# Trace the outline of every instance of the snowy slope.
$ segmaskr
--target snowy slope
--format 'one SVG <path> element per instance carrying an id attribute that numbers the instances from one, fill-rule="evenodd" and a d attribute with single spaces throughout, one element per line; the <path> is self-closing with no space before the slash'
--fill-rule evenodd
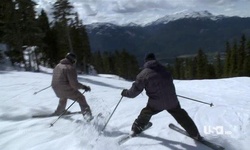
<path id="1" fill-rule="evenodd" d="M 166 112 L 162 112 L 152 118 L 153 126 L 140 137 L 132 139 L 120 146 L 117 144 L 117 140 L 124 134 L 129 132 L 132 123 L 146 103 L 147 97 L 144 92 L 134 99 L 123 98 L 107 126 L 104 133 L 99 136 L 98 130 L 102 129 L 104 125 L 120 99 L 120 94 L 122 89 L 130 87 L 132 82 L 128 82 L 115 76 L 108 75 L 96 76 L 79 75 L 79 81 L 90 86 L 93 90 L 89 93 L 85 93 L 88 102 L 92 109 L 94 116 L 102 111 L 104 118 L 97 118 L 92 124 L 83 124 L 75 122 L 82 119 L 82 115 L 75 115 L 69 118 L 62 118 L 57 121 L 54 126 L 50 128 L 49 126 L 57 117 L 38 119 L 32 119 L 30 115 L 52 113 L 57 106 L 58 100 L 51 88 L 33 96 L 33 93 L 50 85 L 51 79 L 51 74 L 23 72 L 11 72 L 0 72 L 0 144 L 1 150 L 53 150 L 57 149 L 64 150 L 150 150 L 154 149 L 161 150 L 210 150 L 207 147 L 195 142 L 191 139 L 169 129 L 167 125 L 171 122 L 177 124 L 175 120 Z M 248 150 L 248 144 L 250 141 L 250 91 L 250 78 L 246 77 L 234 78 L 215 80 L 195 80 L 189 81 L 175 80 L 177 94 L 214 104 L 216 106 L 213 107 L 181 98 L 179 98 L 182 106 L 195 121 L 202 135 L 212 141 L 222 145 L 228 150 Z M 69 111 L 75 111 L 79 110 L 79 106 L 75 103 Z M 68 101 L 69 106 L 73 101 Z"/>

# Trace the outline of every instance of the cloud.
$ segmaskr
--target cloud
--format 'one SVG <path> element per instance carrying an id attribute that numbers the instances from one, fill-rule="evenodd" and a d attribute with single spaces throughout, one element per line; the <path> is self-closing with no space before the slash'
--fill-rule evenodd
<path id="1" fill-rule="evenodd" d="M 80 3 L 75 3 L 74 6 L 77 12 L 84 15 L 89 16 L 96 16 L 97 15 L 97 11 L 96 11 L 95 7 L 91 6 L 93 5 Z"/>
<path id="2" fill-rule="evenodd" d="M 199 5 L 205 5 L 216 6 L 220 5 L 218 6 L 224 6 L 231 5 L 236 3 L 246 1 L 244 0 L 201 0 L 203 1 L 199 0 L 195 0 L 194 3 L 197 3 Z"/>
<path id="3" fill-rule="evenodd" d="M 121 13 L 128 13 L 141 12 L 145 10 L 152 9 L 168 9 L 172 7 L 168 2 L 169 1 L 163 0 L 153 0 L 155 1 L 149 0 L 132 0 L 134 1 L 128 0 L 123 0 L 121 1 L 113 1 L 112 4 L 112 9 L 114 12 Z"/>
<path id="4" fill-rule="evenodd" d="M 97 11 L 89 5 L 87 4 L 84 5 L 84 10 L 85 10 L 87 15 L 90 16 L 95 16 L 97 13 Z"/>
<path id="5" fill-rule="evenodd" d="M 216 15 L 227 15 L 231 16 L 235 15 L 242 16 L 250 16 L 250 14 L 248 6 L 250 6 L 250 0 L 68 0 L 71 2 L 82 19 L 86 24 L 97 22 L 109 22 L 116 23 L 120 24 L 133 22 L 138 24 L 143 23 L 147 23 L 157 19 L 166 15 L 174 14 L 177 12 L 181 12 L 185 10 L 194 11 L 202 11 L 206 10 Z M 38 4 L 37 8 L 44 8 L 47 12 L 51 12 L 51 9 L 55 0 L 35 0 Z"/>

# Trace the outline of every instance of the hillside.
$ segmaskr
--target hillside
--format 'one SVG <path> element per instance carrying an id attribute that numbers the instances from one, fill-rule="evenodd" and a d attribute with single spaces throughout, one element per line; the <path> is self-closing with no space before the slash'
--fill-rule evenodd
<path id="1" fill-rule="evenodd" d="M 172 123 L 177 124 L 173 118 L 166 112 L 162 112 L 155 116 L 151 120 L 154 125 L 141 136 L 133 139 L 120 146 L 117 143 L 118 139 L 123 135 L 130 132 L 132 123 L 146 103 L 147 97 L 144 92 L 134 99 L 123 98 L 112 117 L 106 128 L 104 134 L 99 135 L 99 131 L 104 125 L 120 99 L 120 94 L 122 89 L 130 87 L 132 83 L 124 80 L 112 75 L 103 75 L 95 76 L 79 75 L 79 81 L 92 87 L 92 91 L 84 94 L 92 109 L 94 115 L 102 113 L 103 117 L 90 124 L 81 123 L 82 115 L 76 115 L 59 119 L 54 126 L 50 128 L 49 126 L 57 117 L 38 119 L 32 119 L 31 116 L 37 114 L 47 114 L 53 112 L 57 105 L 58 99 L 50 88 L 34 96 L 33 93 L 50 85 L 51 81 L 51 74 L 44 73 L 16 72 L 0 71 L 0 80 L 1 84 L 0 89 L 1 100 L 0 109 L 0 144 L 1 150 L 53 150 L 57 149 L 64 150 L 150 150 L 154 149 L 161 150 L 210 150 L 205 146 L 195 142 L 191 139 L 169 129 L 167 124 Z M 194 120 L 203 136 L 212 141 L 223 146 L 228 150 L 249 150 L 248 146 L 250 139 L 250 108 L 249 93 L 250 78 L 246 77 L 234 78 L 212 80 L 174 80 L 177 94 L 215 104 L 213 107 L 181 98 L 179 100 L 182 106 Z M 75 103 L 70 109 L 70 111 L 79 111 L 79 106 Z M 224 130 L 214 130 L 219 127 Z M 68 101 L 68 106 L 73 102 Z"/>

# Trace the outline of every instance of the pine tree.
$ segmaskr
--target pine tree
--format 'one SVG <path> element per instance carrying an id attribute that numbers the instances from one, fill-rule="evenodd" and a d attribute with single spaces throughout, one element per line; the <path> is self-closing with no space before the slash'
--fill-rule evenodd
<path id="1" fill-rule="evenodd" d="M 41 29 L 43 33 L 45 33 L 49 31 L 50 30 L 50 26 L 48 17 L 46 12 L 42 9 L 40 15 L 39 15 L 37 20 L 39 28 Z"/>
<path id="2" fill-rule="evenodd" d="M 126 79 L 132 80 L 136 78 L 135 77 L 139 70 L 139 66 L 137 61 L 135 57 L 127 52 L 126 49 L 123 49 L 121 52 L 117 51 L 115 51 L 114 56 L 113 55 L 111 62 L 115 65 L 111 66 L 114 67 L 114 73 Z"/>
<path id="3" fill-rule="evenodd" d="M 20 31 L 18 23 L 18 17 L 16 7 L 16 2 L 8 0 L 2 0 L 0 4 L 2 9 L 1 12 L 2 12 L 1 19 L 1 41 L 9 45 L 11 50 L 7 52 L 7 56 L 9 56 L 12 63 L 13 64 L 16 62 L 20 63 L 23 60 L 21 48 L 22 46 L 22 39 L 20 35 Z"/>
<path id="4" fill-rule="evenodd" d="M 46 36 L 46 49 L 45 47 L 46 55 L 46 60 L 48 61 L 46 61 L 51 68 L 55 67 L 55 66 L 60 60 L 63 56 L 62 55 L 59 48 L 57 31 L 53 26 L 47 33 Z"/>
<path id="5" fill-rule="evenodd" d="M 41 30 L 41 31 L 43 34 L 42 42 L 43 41 L 42 45 L 40 45 L 40 52 L 42 53 L 41 62 L 42 60 L 44 67 L 45 65 L 46 67 L 48 62 L 50 64 L 51 59 L 50 52 L 54 50 L 50 48 L 52 47 L 51 46 L 49 42 L 50 40 L 48 39 L 52 38 L 49 33 L 51 32 L 50 26 L 49 24 L 49 20 L 47 14 L 44 10 L 41 10 L 40 16 L 39 14 L 38 17 L 37 21 L 38 25 Z M 50 67 L 52 67 L 51 64 Z"/>
<path id="6" fill-rule="evenodd" d="M 185 61 L 185 67 L 184 69 L 185 75 L 184 79 L 195 79 L 196 77 L 196 58 L 186 58 Z"/>
<path id="7" fill-rule="evenodd" d="M 34 71 L 39 71 L 40 59 L 38 56 L 42 47 L 43 43 L 42 39 L 44 36 L 41 29 L 38 25 L 36 17 L 36 14 L 35 7 L 37 4 L 31 0 L 29 1 L 25 1 L 26 3 L 25 8 L 24 6 L 25 11 L 24 15 L 25 17 L 23 18 L 27 18 L 27 22 L 26 20 L 25 25 L 27 27 L 27 31 L 25 36 L 26 36 L 24 45 L 25 44 L 29 46 L 33 46 L 37 47 L 34 49 L 35 60 L 32 60 L 36 63 L 37 67 L 33 69 L 37 69 Z M 23 1 L 25 0 L 21 0 Z"/>
<path id="8" fill-rule="evenodd" d="M 224 74 L 224 77 L 229 77 L 230 75 L 230 71 L 231 65 L 232 65 L 230 60 L 232 53 L 231 47 L 229 42 L 226 42 L 226 56 L 224 66 L 224 72 L 223 70 Z"/>
<path id="9" fill-rule="evenodd" d="M 173 77 L 176 79 L 181 79 L 181 72 L 182 60 L 180 58 L 176 58 L 175 61 L 174 70 Z"/>
<path id="10" fill-rule="evenodd" d="M 73 14 L 72 10 L 73 10 L 74 7 L 72 6 L 68 0 L 57 0 L 53 5 L 53 9 L 54 21 L 64 23 L 64 25 L 68 25 L 67 24 L 70 19 L 70 18 Z"/>
<path id="11" fill-rule="evenodd" d="M 64 55 L 69 52 L 74 52 L 71 39 L 70 34 L 69 24 L 72 16 L 73 16 L 73 7 L 68 0 L 57 0 L 53 5 L 53 15 L 54 21 L 53 28 L 55 29 L 56 33 L 57 45 L 56 47 L 58 52 L 57 59 L 58 60 L 66 56 Z"/>
<path id="12" fill-rule="evenodd" d="M 242 35 L 240 43 L 240 46 L 238 50 L 238 56 L 237 60 L 238 66 L 237 65 L 238 71 L 238 75 L 242 75 L 244 74 L 243 67 L 245 59 L 246 47 L 245 49 L 246 45 L 246 39 L 245 35 Z"/>
<path id="13" fill-rule="evenodd" d="M 249 40 L 246 45 L 246 55 L 243 68 L 244 72 L 245 77 L 246 76 L 250 76 L 250 40 Z"/>
<path id="14" fill-rule="evenodd" d="M 229 72 L 230 71 L 229 75 L 232 77 L 237 76 L 238 74 L 238 62 L 237 64 L 238 60 L 238 52 L 237 54 L 238 50 L 238 46 L 236 41 L 234 41 L 234 42 L 231 55 L 230 60 L 230 64 L 231 64 L 230 68 Z"/>
<path id="15" fill-rule="evenodd" d="M 14 2 L 9 0 L 1 0 L 0 7 L 0 42 L 3 42 L 4 40 L 4 36 L 6 33 L 6 29 L 8 26 L 10 22 L 11 17 L 15 9 L 14 8 Z"/>
<path id="16" fill-rule="evenodd" d="M 198 64 L 197 61 L 197 57 L 194 57 L 192 63 L 192 67 L 193 71 L 192 75 L 193 73 L 192 79 L 197 79 L 197 68 Z"/>
<path id="17" fill-rule="evenodd" d="M 207 73 L 206 78 L 211 79 L 215 79 L 216 78 L 216 74 L 214 65 L 212 64 L 207 64 L 207 69 L 206 73 L 207 71 L 206 75 Z"/>
<path id="18" fill-rule="evenodd" d="M 221 60 L 221 56 L 219 52 L 216 56 L 216 60 L 214 68 L 215 68 L 215 75 L 216 73 L 215 78 L 221 78 L 223 73 L 223 69 Z"/>
<path id="19" fill-rule="evenodd" d="M 4 33 L 3 40 L 9 45 L 10 45 L 12 51 L 9 52 L 9 56 L 11 57 L 12 62 L 17 62 L 25 64 L 25 69 L 27 70 L 29 69 L 25 62 L 23 54 L 23 50 L 24 50 L 23 46 L 36 46 L 40 44 L 41 44 L 41 37 L 40 30 L 37 26 L 36 21 L 36 13 L 34 8 L 36 4 L 31 0 L 18 0 L 14 1 L 5 1 L 2 3 L 6 4 L 6 9 L 4 12 L 6 15 L 4 19 L 3 27 L 4 29 Z"/>
<path id="20" fill-rule="evenodd" d="M 8 30 L 13 20 L 12 20 L 15 13 L 15 3 L 13 1 L 9 0 L 1 0 L 0 7 L 0 41 L 7 41 L 4 38 L 5 34 L 7 34 L 7 30 Z"/>
<path id="21" fill-rule="evenodd" d="M 207 58 L 205 54 L 202 49 L 199 49 L 198 52 L 197 57 L 196 55 L 197 61 L 197 77 L 198 79 L 202 79 L 207 78 L 208 75 L 207 68 L 208 70 L 207 65 Z"/>
<path id="22" fill-rule="evenodd" d="M 92 55 L 91 65 L 92 63 L 94 67 L 98 74 L 99 73 L 103 73 L 104 72 L 104 68 L 102 55 L 100 51 L 98 51 L 92 54 L 93 56 Z"/>
<path id="23" fill-rule="evenodd" d="M 82 25 L 82 20 L 79 19 L 78 13 L 75 13 L 75 17 L 72 23 L 71 22 L 71 27 L 70 34 L 71 32 L 72 43 L 74 51 L 77 56 L 78 62 L 79 62 L 78 65 L 80 68 L 82 72 L 87 72 L 87 65 L 90 63 L 91 59 L 91 52 L 88 38 L 87 33 L 83 24 Z"/>
<path id="24" fill-rule="evenodd" d="M 103 66 L 104 72 L 102 73 L 111 74 L 112 72 L 111 69 L 112 71 L 111 67 L 111 63 L 110 58 L 111 60 L 111 54 L 108 52 L 104 52 L 102 56 L 103 60 Z"/>
<path id="25" fill-rule="evenodd" d="M 192 60 L 187 58 L 185 60 L 186 67 L 185 65 L 185 79 L 191 79 L 192 77 L 191 78 L 192 74 L 192 65 L 191 67 L 192 62 L 191 64 Z"/>
<path id="26" fill-rule="evenodd" d="M 18 9 L 20 28 L 21 26 L 21 31 L 24 42 L 25 45 L 32 46 L 36 45 L 36 44 L 40 38 L 41 35 L 39 35 L 41 31 L 39 27 L 37 26 L 36 17 L 35 7 L 36 3 L 31 0 L 16 0 Z"/>
<path id="27" fill-rule="evenodd" d="M 117 50 L 113 53 L 108 52 L 100 53 L 100 51 L 96 52 L 92 54 L 92 60 L 91 62 L 94 66 L 98 73 L 102 73 L 115 74 L 129 80 L 134 80 L 139 71 L 139 67 L 138 62 L 136 59 L 136 57 L 130 54 L 124 49 L 120 51 Z"/>
<path id="28" fill-rule="evenodd" d="M 115 59 L 116 65 L 116 71 L 119 76 L 124 77 L 126 76 L 126 72 L 129 71 L 125 68 L 127 68 L 127 63 L 128 59 L 127 55 L 124 51 L 120 52 L 116 51 L 116 57 L 115 55 L 116 61 Z"/>

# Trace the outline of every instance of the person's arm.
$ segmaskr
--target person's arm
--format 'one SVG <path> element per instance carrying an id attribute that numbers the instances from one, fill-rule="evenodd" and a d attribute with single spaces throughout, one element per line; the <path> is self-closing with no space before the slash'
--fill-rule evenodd
<path id="1" fill-rule="evenodd" d="M 135 82 L 133 83 L 131 88 L 128 90 L 126 90 L 126 89 L 122 91 L 122 96 L 129 97 L 129 98 L 133 98 L 137 96 L 142 92 L 145 87 L 145 80 L 141 72 L 137 77 Z"/>

